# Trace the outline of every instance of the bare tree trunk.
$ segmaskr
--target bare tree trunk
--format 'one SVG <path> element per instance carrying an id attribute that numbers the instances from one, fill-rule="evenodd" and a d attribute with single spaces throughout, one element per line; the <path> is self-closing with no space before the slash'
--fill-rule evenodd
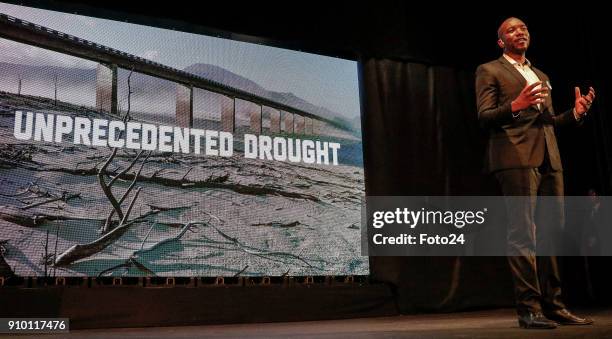
<path id="1" fill-rule="evenodd" d="M 48 276 L 48 271 L 47 267 L 48 267 L 47 263 L 48 257 L 48 250 L 49 234 L 49 230 L 47 230 L 46 233 L 46 237 L 44 251 L 43 259 L 44 265 L 44 271 L 45 269 L 44 277 L 47 278 Z"/>
<path id="2" fill-rule="evenodd" d="M 54 105 L 57 106 L 57 92 L 58 82 L 58 78 L 57 74 L 54 74 Z"/>
<path id="3" fill-rule="evenodd" d="M 98 181 L 103 192 L 112 207 L 112 209 L 103 226 L 102 231 L 104 235 L 92 242 L 85 244 L 78 244 L 73 246 L 55 258 L 54 265 L 57 267 L 70 265 L 76 261 L 100 252 L 123 235 L 132 224 L 141 221 L 142 216 L 129 221 L 129 216 L 139 196 L 142 187 L 137 188 L 125 212 L 122 210 L 121 205 L 134 188 L 142 170 L 152 152 L 150 150 L 143 160 L 130 185 L 119 200 L 112 192 L 112 187 L 118 178 L 127 173 L 136 163 L 144 151 L 142 150 L 137 154 L 130 164 L 108 182 L 107 183 L 105 177 L 107 174 L 106 169 L 116 156 L 118 148 L 113 148 L 111 153 L 98 172 Z M 128 109 L 122 121 L 125 123 L 130 120 L 131 98 L 131 82 L 132 70 L 128 76 Z M 119 220 L 117 227 L 112 224 L 112 217 L 116 213 Z"/>

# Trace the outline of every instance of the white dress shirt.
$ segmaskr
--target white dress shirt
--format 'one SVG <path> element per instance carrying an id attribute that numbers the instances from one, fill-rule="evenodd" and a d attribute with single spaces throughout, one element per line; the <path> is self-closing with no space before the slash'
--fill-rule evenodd
<path id="1" fill-rule="evenodd" d="M 506 54 L 503 54 L 504 58 L 510 62 L 517 70 L 523 77 L 526 81 L 528 85 L 530 85 L 536 82 L 540 81 L 540 80 L 535 73 L 531 68 L 531 64 L 529 60 L 525 58 L 525 62 L 523 65 Z M 533 89 L 538 89 L 542 86 L 540 84 Z M 537 104 L 538 111 L 541 107 L 541 104 Z"/>

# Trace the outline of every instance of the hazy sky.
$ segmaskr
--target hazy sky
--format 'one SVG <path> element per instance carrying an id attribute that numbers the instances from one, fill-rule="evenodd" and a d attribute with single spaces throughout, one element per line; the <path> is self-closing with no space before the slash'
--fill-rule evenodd
<path id="1" fill-rule="evenodd" d="M 357 62 L 253 44 L 133 24 L 0 3 L 0 12 L 85 39 L 158 62 L 175 68 L 182 69 L 196 63 L 204 63 L 216 65 L 254 81 L 268 90 L 280 92 L 290 92 L 316 105 L 323 106 L 348 118 L 353 118 L 359 115 L 359 103 Z M 0 45 L 0 61 L 8 62 L 22 60 L 40 65 L 91 68 L 92 63 L 78 58 L 48 57 L 48 53 L 36 52 L 37 48 L 23 45 L 23 50 L 8 50 Z"/>

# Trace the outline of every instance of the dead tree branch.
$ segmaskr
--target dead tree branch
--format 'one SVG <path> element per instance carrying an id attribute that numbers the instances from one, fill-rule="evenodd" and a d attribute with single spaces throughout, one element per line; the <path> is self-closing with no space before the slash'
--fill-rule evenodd
<path id="1" fill-rule="evenodd" d="M 109 186 L 109 187 L 113 185 L 116 180 L 126 173 L 135 165 L 137 161 L 144 151 L 141 150 L 126 168 L 114 176 L 107 185 Z"/>
<path id="2" fill-rule="evenodd" d="M 246 265 L 245 267 L 234 275 L 234 277 L 237 277 L 241 275 L 239 274 L 242 274 L 249 266 L 250 265 Z"/>
<path id="3" fill-rule="evenodd" d="M 117 152 L 117 148 L 114 148 L 111 154 L 107 160 L 98 172 L 98 180 L 101 187 L 105 195 L 109 201 L 120 219 L 123 219 L 123 213 L 119 204 L 116 199 L 113 195 L 110 187 L 106 183 L 104 177 L 106 169 L 111 162 L 115 156 Z"/>
<path id="4" fill-rule="evenodd" d="M 21 207 L 22 210 L 24 210 L 32 208 L 43 205 L 49 203 L 62 200 L 62 201 L 67 202 L 68 200 L 80 197 L 80 193 L 67 195 L 65 191 L 64 194 L 60 197 L 54 198 L 44 201 L 25 206 Z"/>
<path id="5" fill-rule="evenodd" d="M 178 241 L 190 228 L 192 226 L 196 224 L 204 224 L 200 222 L 189 222 L 184 224 L 180 232 L 176 236 L 165 239 L 158 242 L 146 249 L 144 249 L 144 245 L 150 234 L 155 224 L 152 225 L 142 242 L 140 249 L 136 251 L 123 263 L 114 266 L 104 270 L 99 273 L 98 276 L 101 276 L 109 272 L 111 272 L 119 268 L 126 268 L 135 267 L 147 275 L 152 276 L 156 276 L 156 274 L 141 263 L 137 260 L 139 256 L 143 254 L 154 250 L 159 247 L 163 245 L 174 241 Z"/>
<path id="6" fill-rule="evenodd" d="M 112 194 L 111 187 L 115 180 L 121 176 L 126 174 L 129 169 L 133 167 L 133 166 L 144 151 L 140 151 L 135 158 L 131 163 L 125 170 L 118 174 L 107 184 L 105 183 L 104 179 L 98 176 L 104 191 L 109 193 L 112 198 L 113 199 L 109 198 L 114 207 L 109 214 L 102 229 L 102 232 L 106 232 L 112 229 L 112 218 L 116 212 L 118 217 L 122 221 L 124 216 L 121 209 L 121 206 L 127 197 L 134 187 L 141 173 L 144 166 L 152 152 L 150 151 L 141 164 L 138 170 L 134 176 L 130 185 L 118 201 L 116 199 Z M 115 209 L 115 202 L 117 207 Z M 100 172 L 102 174 L 102 168 Z M 107 197 L 109 196 L 107 193 Z"/>
<path id="7" fill-rule="evenodd" d="M 88 257 L 101 251 L 123 235 L 132 224 L 143 221 L 144 220 L 139 218 L 128 222 L 116 228 L 93 242 L 86 244 L 78 244 L 71 247 L 56 258 L 54 265 L 60 267 L 69 265 L 78 260 Z"/>

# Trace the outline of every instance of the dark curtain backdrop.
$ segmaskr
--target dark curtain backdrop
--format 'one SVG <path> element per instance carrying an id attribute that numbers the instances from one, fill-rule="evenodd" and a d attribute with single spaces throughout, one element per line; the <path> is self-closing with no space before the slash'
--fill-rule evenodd
<path id="1" fill-rule="evenodd" d="M 372 58 L 363 61 L 364 120 L 367 191 L 369 195 L 495 195 L 499 194 L 496 182 L 482 171 L 485 135 L 478 125 L 475 101 L 473 71 L 395 60 Z M 372 276 L 375 280 L 387 282 L 395 287 L 400 312 L 443 311 L 513 305 L 512 283 L 505 257 L 374 257 L 370 260 Z M 608 281 L 603 276 L 612 261 L 608 258 L 562 258 L 566 279 L 566 301 L 576 305 L 594 305 L 610 297 L 600 286 Z M 586 144 L 611 132 L 601 128 L 602 117 L 594 111 L 589 122 L 582 131 L 568 132 L 566 139 L 584 138 Z M 603 147 L 592 147 L 586 155 L 581 145 L 582 153 L 568 146 L 565 162 L 610 159 Z M 566 179 L 577 187 L 582 185 L 571 170 Z M 607 170 L 601 163 L 601 168 L 594 168 L 604 176 Z M 590 133 L 594 138 L 585 138 Z"/>

